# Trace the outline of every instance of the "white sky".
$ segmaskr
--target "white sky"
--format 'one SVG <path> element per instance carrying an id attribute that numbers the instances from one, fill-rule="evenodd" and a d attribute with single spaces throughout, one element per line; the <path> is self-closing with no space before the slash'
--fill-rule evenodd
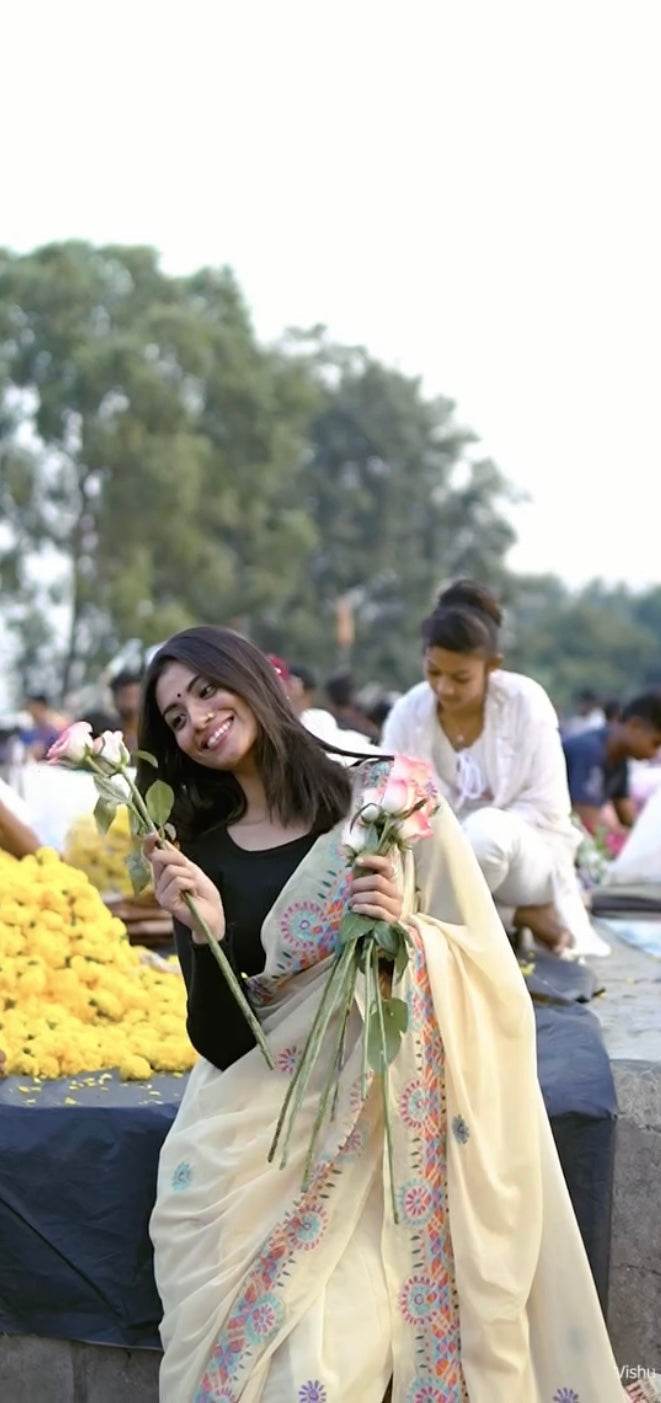
<path id="1" fill-rule="evenodd" d="M 450 394 L 507 474 L 532 500 L 514 514 L 521 540 L 511 562 L 523 569 L 554 570 L 576 583 L 597 574 L 640 584 L 659 579 L 661 417 L 658 410 L 661 324 L 661 228 L 659 177 L 661 7 L 657 0 L 485 0 L 399 0 L 266 0 L 184 0 L 60 1 L 3 6 L 3 68 L 0 86 L 3 213 L 0 242 L 19 251 L 67 237 L 154 244 L 171 272 L 227 262 L 235 268 L 261 334 L 274 337 L 285 325 L 325 322 L 338 338 L 367 345 L 376 355 L 424 377 L 426 388 Z"/>

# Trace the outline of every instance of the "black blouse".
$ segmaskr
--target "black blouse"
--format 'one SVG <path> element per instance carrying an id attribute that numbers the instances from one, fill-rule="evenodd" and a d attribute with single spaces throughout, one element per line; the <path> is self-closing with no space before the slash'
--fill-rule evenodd
<path id="1" fill-rule="evenodd" d="M 226 933 L 223 947 L 237 974 L 257 975 L 265 968 L 265 953 L 259 937 L 263 922 L 286 883 L 315 842 L 318 834 L 308 834 L 277 847 L 250 852 L 238 846 L 224 828 L 217 827 L 188 844 L 185 854 L 210 877 L 220 892 L 226 917 Z M 176 946 L 187 990 L 187 1030 L 192 1043 L 198 1052 L 223 1071 L 255 1045 L 255 1039 L 226 982 L 208 945 L 193 942 L 189 928 L 175 921 Z"/>

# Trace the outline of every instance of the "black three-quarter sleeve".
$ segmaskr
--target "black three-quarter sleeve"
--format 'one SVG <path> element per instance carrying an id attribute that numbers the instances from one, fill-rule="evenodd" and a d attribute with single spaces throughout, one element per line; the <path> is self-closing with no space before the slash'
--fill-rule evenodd
<path id="1" fill-rule="evenodd" d="M 255 1044 L 255 1038 L 228 985 L 210 948 L 193 942 L 189 929 L 175 921 L 176 947 L 187 989 L 187 1031 L 192 1044 L 200 1054 L 223 1071 L 248 1052 Z"/>
<path id="2" fill-rule="evenodd" d="M 265 952 L 261 943 L 261 928 L 275 900 L 315 840 L 315 834 L 310 834 L 275 848 L 251 852 L 238 847 L 224 830 L 216 828 L 191 843 L 186 853 L 214 882 L 220 893 L 225 913 L 226 927 L 223 949 L 239 979 L 260 974 L 264 968 Z M 193 1045 L 201 1055 L 221 1070 L 225 1070 L 255 1046 L 255 1039 L 208 945 L 193 942 L 190 931 L 185 925 L 175 921 L 176 946 L 187 991 L 187 1031 Z"/>

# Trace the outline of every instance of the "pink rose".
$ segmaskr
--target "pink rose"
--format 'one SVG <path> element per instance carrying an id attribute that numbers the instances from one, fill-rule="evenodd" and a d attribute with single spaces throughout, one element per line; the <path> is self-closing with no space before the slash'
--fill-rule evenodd
<path id="1" fill-rule="evenodd" d="M 402 755 L 398 755 L 395 760 L 391 770 L 391 777 L 405 780 L 414 786 L 419 791 L 420 795 L 425 794 L 430 797 L 436 797 L 437 793 L 432 766 L 426 761 L 421 759 Z"/>
<path id="2" fill-rule="evenodd" d="M 93 752 L 96 757 L 103 760 L 113 769 L 124 768 L 130 761 L 130 754 L 123 740 L 122 732 L 106 730 L 93 742 Z"/>
<path id="3" fill-rule="evenodd" d="M 433 831 L 430 820 L 431 816 L 427 805 L 410 814 L 398 827 L 399 839 L 407 845 L 432 835 Z"/>
<path id="4" fill-rule="evenodd" d="M 382 807 L 391 814 L 407 813 L 421 800 L 425 800 L 432 814 L 438 806 L 438 795 L 431 766 L 425 761 L 400 755 L 396 757 L 391 769 L 383 796 Z"/>
<path id="5" fill-rule="evenodd" d="M 71 766 L 79 765 L 92 751 L 92 728 L 88 722 L 77 722 L 65 729 L 49 749 L 46 758 L 49 764 L 67 764 Z"/>
<path id="6" fill-rule="evenodd" d="M 385 812 L 395 816 L 407 813 L 415 804 L 417 796 L 415 786 L 407 781 L 404 777 L 395 776 L 393 767 L 393 772 L 388 779 L 381 801 L 381 807 Z"/>

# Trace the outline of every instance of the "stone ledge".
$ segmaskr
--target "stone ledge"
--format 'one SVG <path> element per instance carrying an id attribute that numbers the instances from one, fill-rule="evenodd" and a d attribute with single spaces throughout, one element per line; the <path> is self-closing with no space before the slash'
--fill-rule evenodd
<path id="1" fill-rule="evenodd" d="M 158 1403 L 158 1374 L 161 1355 L 156 1351 L 131 1351 L 109 1346 L 91 1345 L 39 1337 L 1 1335 L 0 1340 L 0 1374 L 3 1403 L 59 1403 L 140 1403 Z"/>
<path id="2" fill-rule="evenodd" d="M 606 983 L 606 993 L 591 1004 L 601 1021 L 612 1068 L 618 1103 L 613 1187 L 608 1322 L 614 1351 L 621 1367 L 630 1366 L 661 1370 L 661 1104 L 661 966 L 659 961 L 616 938 L 612 926 L 599 928 L 613 946 L 612 955 L 594 966 Z"/>

